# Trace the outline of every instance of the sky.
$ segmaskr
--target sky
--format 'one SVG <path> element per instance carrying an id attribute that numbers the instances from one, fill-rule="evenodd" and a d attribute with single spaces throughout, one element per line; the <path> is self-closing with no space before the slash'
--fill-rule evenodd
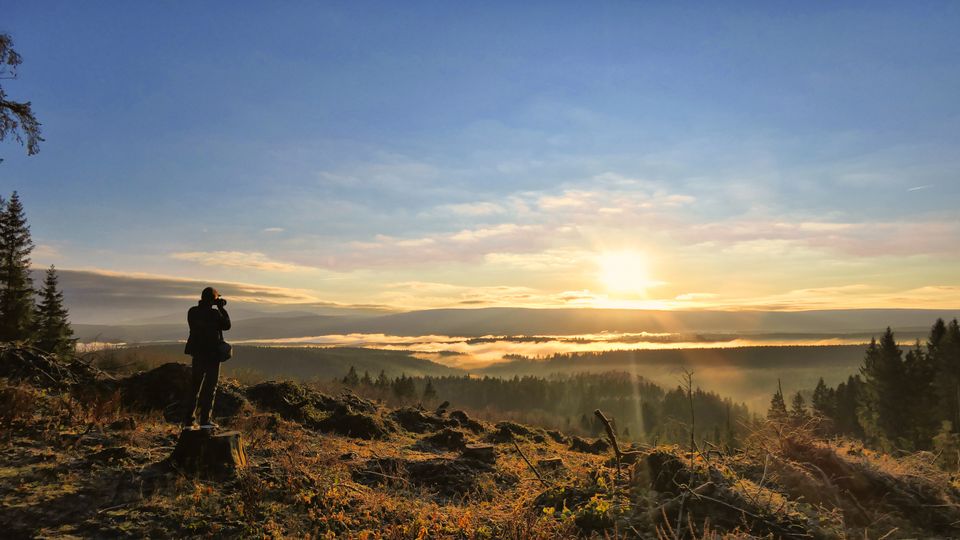
<path id="1" fill-rule="evenodd" d="M 630 307 L 664 309 L 958 308 L 960 297 L 960 5 L 954 2 L 742 2 L 737 4 L 614 2 L 283 2 L 22 2 L 8 2 L 0 24 L 24 59 L 17 80 L 1 81 L 10 99 L 31 100 L 46 139 L 34 157 L 10 139 L 0 142 L 0 192 L 20 191 L 36 243 L 33 262 L 96 276 L 106 290 L 140 280 L 143 295 L 183 289 L 172 284 L 221 283 L 240 300 L 272 306 L 355 306 L 402 310 L 436 307 Z"/>

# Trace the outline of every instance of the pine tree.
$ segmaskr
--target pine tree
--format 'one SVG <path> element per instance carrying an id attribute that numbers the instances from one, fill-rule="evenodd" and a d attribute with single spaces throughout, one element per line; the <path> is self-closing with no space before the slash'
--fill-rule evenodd
<path id="1" fill-rule="evenodd" d="M 373 381 L 368 371 L 367 372 L 365 369 L 363 377 L 359 380 L 361 384 L 368 387 L 373 385 Z"/>
<path id="2" fill-rule="evenodd" d="M 14 341 L 30 339 L 33 328 L 31 321 L 34 310 L 34 293 L 32 280 L 30 274 L 30 256 L 33 246 L 23 207 L 16 191 L 0 210 L 0 341 Z"/>
<path id="3" fill-rule="evenodd" d="M 809 417 L 806 407 L 805 400 L 800 391 L 797 391 L 792 400 L 791 409 L 789 414 L 791 422 L 798 426 L 803 424 Z"/>
<path id="4" fill-rule="evenodd" d="M 778 389 L 771 399 L 771 404 L 767 414 L 768 421 L 783 422 L 787 417 L 787 411 L 779 379 L 778 382 Z"/>
<path id="5" fill-rule="evenodd" d="M 897 345 L 892 330 L 888 327 L 879 343 L 873 339 L 867 349 L 863 364 L 860 369 L 865 380 L 858 413 L 861 422 L 868 436 L 887 448 L 902 447 L 910 443 L 906 440 L 908 419 L 904 411 L 904 401 L 910 397 L 905 395 L 904 383 L 907 374 L 902 357 L 902 351 Z"/>
<path id="6" fill-rule="evenodd" d="M 938 409 L 937 419 L 950 421 L 955 433 L 960 427 L 960 326 L 955 318 L 947 325 L 941 319 L 934 325 L 927 343 L 930 360 L 936 371 L 936 375 L 934 384 Z"/>
<path id="7" fill-rule="evenodd" d="M 834 391 L 825 385 L 824 379 L 821 377 L 819 379 L 812 396 L 812 407 L 815 414 L 821 417 L 833 419 L 835 413 L 835 398 Z"/>
<path id="8" fill-rule="evenodd" d="M 833 393 L 835 397 L 834 413 L 834 428 L 836 433 L 849 436 L 858 439 L 863 439 L 865 435 L 858 414 L 858 410 L 864 385 L 859 375 L 850 375 L 846 382 L 840 382 Z"/>
<path id="9" fill-rule="evenodd" d="M 425 402 L 429 402 L 433 400 L 437 397 L 437 393 L 433 385 L 431 380 L 428 379 L 422 394 L 422 400 Z"/>
<path id="10" fill-rule="evenodd" d="M 354 366 L 351 365 L 349 369 L 348 374 L 342 379 L 342 383 L 351 388 L 358 386 L 359 382 L 359 377 Z"/>
<path id="11" fill-rule="evenodd" d="M 391 382 L 388 376 L 386 375 L 385 370 L 381 370 L 374 384 L 376 388 L 383 390 L 390 388 Z"/>
<path id="12" fill-rule="evenodd" d="M 73 332 L 68 320 L 68 312 L 63 303 L 63 295 L 58 286 L 58 279 L 55 267 L 51 265 L 47 271 L 43 287 L 39 292 L 40 301 L 37 305 L 34 317 L 36 346 L 41 350 L 55 354 L 65 354 L 72 351 L 74 346 Z"/>
<path id="13" fill-rule="evenodd" d="M 937 394 L 935 390 L 934 383 L 937 377 L 937 369 L 930 355 L 922 349 L 918 339 L 914 347 L 907 352 L 904 361 L 905 378 L 902 384 L 902 391 L 905 395 L 902 404 L 904 417 L 907 422 L 907 427 L 905 431 L 915 450 L 926 450 L 931 448 L 932 440 L 937 433 L 941 426 L 938 416 Z"/>

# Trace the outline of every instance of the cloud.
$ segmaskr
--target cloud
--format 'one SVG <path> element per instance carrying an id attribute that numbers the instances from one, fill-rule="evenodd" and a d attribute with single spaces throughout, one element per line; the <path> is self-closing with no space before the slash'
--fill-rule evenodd
<path id="1" fill-rule="evenodd" d="M 198 252 L 182 252 L 170 254 L 174 259 L 198 263 L 205 266 L 218 266 L 250 269 L 274 272 L 293 272 L 314 270 L 314 268 L 297 264 L 274 260 L 259 252 L 222 251 Z"/>
<path id="2" fill-rule="evenodd" d="M 280 233 L 285 231 L 285 229 L 281 227 L 268 227 L 263 229 L 263 232 L 268 233 Z"/>
<path id="3" fill-rule="evenodd" d="M 316 296 L 315 292 L 303 289 L 279 287 L 228 281 L 207 281 L 141 273 L 127 273 L 98 270 L 80 270 L 58 269 L 60 283 L 73 321 L 84 323 L 115 323 L 181 312 L 195 302 L 204 287 L 213 286 L 234 305 L 244 306 L 251 309 L 302 309 L 311 311 L 324 310 L 331 308 L 384 310 L 385 306 L 348 304 L 326 301 Z M 34 270 L 36 279 L 41 270 Z"/>
<path id="4" fill-rule="evenodd" d="M 506 209 L 502 204 L 491 202 L 474 202 L 472 203 L 465 203 L 442 205 L 436 208 L 437 212 L 471 217 L 488 216 L 506 213 Z"/>

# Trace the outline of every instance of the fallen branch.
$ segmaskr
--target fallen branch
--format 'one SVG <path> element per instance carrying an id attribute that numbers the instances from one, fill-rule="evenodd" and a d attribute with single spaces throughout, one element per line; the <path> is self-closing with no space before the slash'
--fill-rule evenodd
<path id="1" fill-rule="evenodd" d="M 545 480 L 536 468 L 527 458 L 520 448 L 515 439 L 511 436 L 511 441 L 519 454 L 534 473 L 541 483 L 547 488 L 553 487 L 547 482 Z"/>

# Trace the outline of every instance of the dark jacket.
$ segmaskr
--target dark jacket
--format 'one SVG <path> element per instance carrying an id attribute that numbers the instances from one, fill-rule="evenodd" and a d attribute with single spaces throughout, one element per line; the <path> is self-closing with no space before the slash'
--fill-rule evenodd
<path id="1" fill-rule="evenodd" d="M 185 348 L 185 353 L 196 357 L 214 358 L 218 356 L 218 345 L 222 337 L 222 331 L 231 329 L 230 317 L 224 308 L 216 309 L 210 304 L 201 302 L 196 306 L 190 308 L 187 316 L 190 332 Z"/>

